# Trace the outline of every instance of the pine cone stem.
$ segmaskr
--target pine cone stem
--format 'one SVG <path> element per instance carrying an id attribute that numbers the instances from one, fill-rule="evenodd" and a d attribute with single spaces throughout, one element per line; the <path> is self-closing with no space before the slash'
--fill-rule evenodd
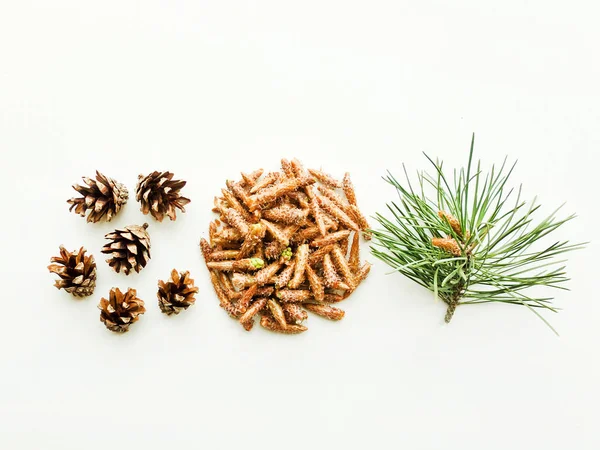
<path id="1" fill-rule="evenodd" d="M 451 320 L 455 312 L 456 308 L 459 302 L 455 300 L 451 300 L 448 304 L 447 313 L 446 311 L 445 320 L 446 323 L 450 323 Z"/>
<path id="2" fill-rule="evenodd" d="M 447 302 L 448 306 L 445 317 L 445 323 L 450 323 L 461 298 L 462 298 L 463 289 L 463 285 L 462 283 L 457 286 L 454 294 Z"/>

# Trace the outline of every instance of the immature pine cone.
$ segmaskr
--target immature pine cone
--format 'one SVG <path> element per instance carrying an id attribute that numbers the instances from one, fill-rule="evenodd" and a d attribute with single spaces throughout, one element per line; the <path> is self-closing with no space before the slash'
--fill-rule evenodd
<path id="1" fill-rule="evenodd" d="M 145 223 L 143 226 L 133 225 L 127 226 L 122 229 L 118 229 L 113 232 L 106 234 L 105 238 L 112 241 L 106 244 L 100 252 L 112 255 L 112 257 L 106 260 L 113 269 L 118 273 L 122 270 L 128 275 L 132 269 L 138 272 L 145 267 L 150 258 L 150 237 L 146 230 L 149 224 Z"/>
<path id="2" fill-rule="evenodd" d="M 140 315 L 145 312 L 144 301 L 138 298 L 136 290 L 130 287 L 124 295 L 118 288 L 112 288 L 109 295 L 109 299 L 102 298 L 98 306 L 101 311 L 100 315 L 100 319 L 109 330 L 120 333 L 128 331 L 130 325 L 138 320 Z"/>
<path id="3" fill-rule="evenodd" d="M 171 273 L 171 278 L 166 282 L 159 280 L 158 285 L 158 292 L 157 294 L 159 306 L 162 312 L 168 315 L 177 314 L 183 310 L 194 304 L 195 300 L 194 294 L 198 293 L 198 288 L 194 286 L 194 280 L 189 277 L 189 271 L 179 273 L 177 270 L 173 269 Z"/>
<path id="4" fill-rule="evenodd" d="M 52 264 L 48 266 L 49 271 L 58 275 L 61 278 L 55 281 L 55 286 L 59 289 L 64 289 L 68 292 L 77 297 L 85 297 L 91 295 L 94 291 L 96 279 L 96 265 L 93 255 L 85 256 L 86 250 L 82 246 L 79 251 L 69 252 L 61 244 L 60 249 L 60 256 L 50 258 L 51 262 L 57 264 Z"/>
<path id="5" fill-rule="evenodd" d="M 185 185 L 186 181 L 176 180 L 172 180 L 174 173 L 156 171 L 146 176 L 140 174 L 136 190 L 136 200 L 141 202 L 141 211 L 145 214 L 150 213 L 157 220 L 161 222 L 166 214 L 172 220 L 176 220 L 176 207 L 185 213 L 184 206 L 191 202 L 189 199 L 181 196 L 179 192 Z"/>
<path id="6" fill-rule="evenodd" d="M 110 221 L 127 201 L 128 197 L 128 191 L 124 185 L 96 171 L 96 180 L 86 177 L 82 177 L 87 186 L 73 184 L 73 188 L 83 196 L 80 198 L 72 198 L 67 201 L 70 205 L 69 211 L 75 209 L 76 213 L 82 216 L 86 215 L 87 210 L 91 210 L 87 217 L 87 222 L 96 222 L 103 220 Z"/>

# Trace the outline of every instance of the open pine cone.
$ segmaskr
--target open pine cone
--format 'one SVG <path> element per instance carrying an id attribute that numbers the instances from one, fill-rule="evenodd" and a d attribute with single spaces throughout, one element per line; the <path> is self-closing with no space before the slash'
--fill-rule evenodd
<path id="1" fill-rule="evenodd" d="M 106 260 L 113 269 L 118 273 L 122 270 L 128 275 L 132 269 L 139 273 L 140 270 L 145 267 L 150 258 L 150 237 L 146 230 L 149 224 L 145 223 L 143 226 L 133 225 L 127 226 L 122 229 L 117 229 L 113 232 L 106 234 L 105 238 L 111 241 L 104 246 L 100 252 L 112 255 L 112 257 Z"/>
<path id="2" fill-rule="evenodd" d="M 194 304 L 195 300 L 194 294 L 198 293 L 198 288 L 194 286 L 194 280 L 189 277 L 189 271 L 179 272 L 173 268 L 170 279 L 166 282 L 159 280 L 158 285 L 158 294 L 157 292 L 159 306 L 162 312 L 168 315 L 177 314 L 183 310 Z"/>
<path id="3" fill-rule="evenodd" d="M 141 211 L 145 214 L 149 213 L 157 220 L 161 222 L 166 214 L 172 220 L 176 220 L 176 207 L 185 213 L 184 206 L 191 202 L 189 199 L 181 196 L 179 192 L 185 185 L 186 181 L 176 180 L 172 180 L 174 173 L 156 171 L 146 176 L 140 174 L 136 190 L 136 200 L 141 202 Z"/>
<path id="4" fill-rule="evenodd" d="M 91 295 L 94 291 L 96 280 L 96 265 L 93 255 L 85 256 L 86 250 L 82 246 L 78 251 L 68 252 L 62 244 L 60 247 L 60 256 L 50 258 L 52 263 L 56 263 L 48 266 L 49 271 L 58 275 L 61 278 L 55 281 L 55 286 L 59 289 L 63 289 L 77 297 L 85 297 Z"/>
<path id="5" fill-rule="evenodd" d="M 120 333 L 128 331 L 130 325 L 138 320 L 140 315 L 145 312 L 144 301 L 138 298 L 136 290 L 129 287 L 124 295 L 118 288 L 112 288 L 109 295 L 109 299 L 102 298 L 98 306 L 101 311 L 100 315 L 100 319 L 109 330 Z"/>
<path id="6" fill-rule="evenodd" d="M 87 186 L 77 185 L 72 185 L 74 189 L 83 196 L 79 198 L 72 198 L 67 201 L 70 205 L 69 211 L 75 209 L 75 213 L 85 217 L 87 211 L 91 210 L 87 217 L 87 222 L 96 222 L 103 220 L 110 221 L 127 201 L 128 197 L 128 191 L 124 185 L 117 182 L 113 179 L 105 176 L 96 170 L 96 180 L 86 177 L 82 177 Z"/>

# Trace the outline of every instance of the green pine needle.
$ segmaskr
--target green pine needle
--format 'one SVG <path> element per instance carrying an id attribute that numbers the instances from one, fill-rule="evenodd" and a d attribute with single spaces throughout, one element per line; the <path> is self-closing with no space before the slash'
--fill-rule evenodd
<path id="1" fill-rule="evenodd" d="M 555 257 L 584 247 L 585 243 L 574 244 L 564 241 L 543 244 L 542 239 L 575 216 L 559 219 L 556 215 L 560 208 L 538 222 L 535 217 L 540 205 L 522 200 L 520 187 L 516 192 L 506 185 L 515 165 L 507 166 L 506 158 L 500 167 L 493 166 L 487 174 L 482 171 L 480 160 L 475 164 L 473 160 L 474 138 L 473 134 L 467 167 L 447 174 L 442 164 L 425 155 L 434 168 L 433 173 L 418 172 L 416 184 L 412 185 L 405 167 L 406 184 L 402 184 L 389 172 L 384 179 L 396 189 L 400 199 L 387 205 L 391 218 L 378 214 L 374 217 L 383 229 L 372 230 L 374 241 L 371 252 L 395 270 L 428 289 L 449 305 L 445 321 L 450 322 L 457 305 L 497 302 L 526 306 L 556 332 L 538 311 L 542 309 L 558 312 L 552 305 L 553 298 L 529 296 L 523 291 L 534 286 L 545 286 L 565 290 L 566 275 L 564 261 Z M 449 250 L 440 243 L 432 244 L 432 238 L 451 239 L 457 249 Z M 454 228 L 447 217 L 440 215 L 440 210 L 450 214 L 458 221 Z"/>

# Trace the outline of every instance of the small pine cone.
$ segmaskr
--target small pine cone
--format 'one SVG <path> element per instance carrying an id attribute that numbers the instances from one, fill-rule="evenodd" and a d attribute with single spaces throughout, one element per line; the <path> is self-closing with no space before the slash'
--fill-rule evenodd
<path id="1" fill-rule="evenodd" d="M 149 224 L 145 223 L 143 226 L 131 225 L 107 234 L 105 238 L 112 241 L 106 244 L 100 252 L 112 255 L 112 257 L 106 260 L 113 269 L 118 273 L 122 270 L 128 275 L 132 269 L 138 272 L 145 267 L 150 258 L 150 237 L 146 230 Z"/>
<path id="2" fill-rule="evenodd" d="M 138 298 L 136 290 L 130 287 L 124 295 L 118 288 L 112 288 L 109 295 L 109 299 L 102 298 L 98 306 L 101 311 L 100 315 L 100 319 L 110 331 L 122 333 L 128 331 L 130 325 L 138 320 L 140 315 L 145 312 L 144 301 Z"/>
<path id="3" fill-rule="evenodd" d="M 176 207 L 185 213 L 184 206 L 191 202 L 189 199 L 181 196 L 179 192 L 185 185 L 187 181 L 173 180 L 173 173 L 156 171 L 146 176 L 140 174 L 136 190 L 136 200 L 141 202 L 141 210 L 144 215 L 149 213 L 157 220 L 161 223 L 166 214 L 172 220 L 176 220 Z"/>
<path id="4" fill-rule="evenodd" d="M 48 266 L 49 271 L 58 275 L 61 278 L 55 281 L 55 285 L 58 289 L 62 288 L 76 297 L 85 297 L 91 295 L 94 291 L 96 280 L 96 264 L 93 255 L 85 256 L 86 250 L 82 246 L 78 251 L 68 252 L 62 244 L 60 247 L 60 256 L 50 258 L 52 263 L 57 263 Z"/>
<path id="5" fill-rule="evenodd" d="M 189 271 L 179 272 L 173 268 L 170 279 L 166 282 L 159 280 L 158 285 L 158 292 L 157 294 L 159 306 L 162 312 L 168 315 L 177 314 L 195 303 L 195 299 L 194 294 L 198 293 L 198 288 L 194 286 L 194 280 L 189 277 Z"/>
<path id="6" fill-rule="evenodd" d="M 128 189 L 122 184 L 117 182 L 113 179 L 105 176 L 96 170 L 96 180 L 87 177 L 83 177 L 84 183 L 88 186 L 76 185 L 72 185 L 74 189 L 83 196 L 80 198 L 72 198 L 66 202 L 70 204 L 70 212 L 74 209 L 76 213 L 83 217 L 89 209 L 90 211 L 87 217 L 87 222 L 97 222 L 103 220 L 110 221 L 118 213 L 121 208 L 128 200 Z"/>

